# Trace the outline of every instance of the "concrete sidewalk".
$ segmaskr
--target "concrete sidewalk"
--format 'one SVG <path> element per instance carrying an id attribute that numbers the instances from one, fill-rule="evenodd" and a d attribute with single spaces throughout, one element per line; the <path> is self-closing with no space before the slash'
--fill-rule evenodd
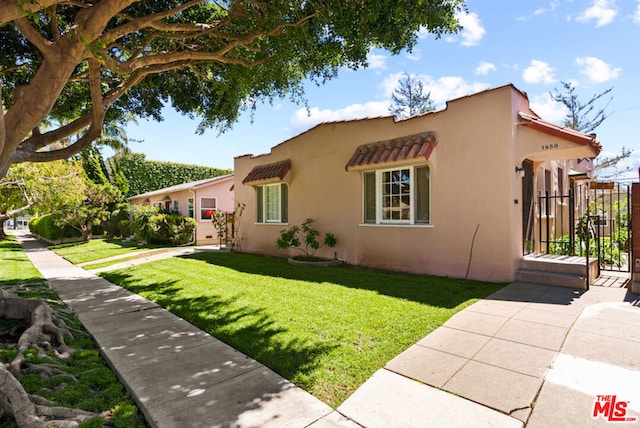
<path id="1" fill-rule="evenodd" d="M 29 257 L 61 297 L 79 317 L 141 407 L 151 425 L 161 427 L 183 426 L 356 428 L 361 427 L 572 427 L 609 426 L 604 410 L 592 417 L 597 396 L 615 396 L 618 403 L 626 403 L 625 417 L 640 418 L 640 298 L 621 288 L 593 287 L 587 292 L 549 286 L 514 283 L 463 310 L 441 327 L 392 360 L 364 384 L 335 411 L 265 367 L 149 301 L 65 261 L 31 238 L 18 236 Z M 640 422 L 627 424 L 616 421 L 616 425 L 640 426 Z"/>
<path id="2" fill-rule="evenodd" d="M 626 402 L 624 416 L 637 419 L 629 426 L 640 426 L 640 309 L 639 296 L 628 293 L 628 289 L 595 287 L 586 292 L 550 286 L 514 283 L 461 311 L 428 336 L 392 360 L 339 407 L 338 411 L 364 426 L 371 427 L 396 426 L 523 427 L 587 427 L 608 426 L 611 422 L 601 411 L 593 418 L 596 396 L 615 396 L 614 400 Z M 467 408 L 460 401 L 463 397 L 470 403 L 481 403 L 485 410 L 493 409 L 499 411 L 498 415 L 478 412 L 474 407 Z M 399 412 L 395 409 L 407 407 L 414 411 Z M 616 421 L 616 427 L 628 424 Z M 432 423 L 434 414 L 441 417 Z"/>
<path id="3" fill-rule="evenodd" d="M 104 355 L 141 408 L 148 422 L 154 427 L 283 427 L 305 427 L 332 413 L 331 408 L 262 365 L 149 301 L 71 264 L 46 248 L 41 242 L 25 236 L 18 236 L 20 242 L 32 262 L 62 299 L 76 314 L 85 327 L 95 339 Z"/>

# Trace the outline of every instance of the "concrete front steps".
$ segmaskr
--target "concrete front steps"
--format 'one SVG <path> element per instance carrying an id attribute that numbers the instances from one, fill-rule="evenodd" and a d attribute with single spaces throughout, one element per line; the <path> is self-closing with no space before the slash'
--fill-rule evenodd
<path id="1" fill-rule="evenodd" d="M 519 281 L 548 285 L 566 287 L 585 290 L 588 289 L 586 270 L 586 259 L 584 257 L 538 254 L 531 254 L 524 257 L 521 261 L 520 268 L 515 278 Z M 598 274 L 598 260 L 594 258 L 589 260 L 589 282 L 595 280 Z"/>

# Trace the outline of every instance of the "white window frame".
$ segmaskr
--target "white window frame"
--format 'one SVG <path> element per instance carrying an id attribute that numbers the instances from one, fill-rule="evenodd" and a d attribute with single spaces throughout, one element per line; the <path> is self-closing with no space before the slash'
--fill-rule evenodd
<path id="1" fill-rule="evenodd" d="M 283 182 L 274 183 L 256 186 L 256 191 L 258 200 L 256 218 L 256 224 L 287 224 L 288 220 L 288 185 Z M 272 211 L 272 214 L 277 214 L 268 219 L 268 199 L 267 195 L 270 189 L 277 189 L 276 191 L 272 196 L 278 200 L 276 201 L 271 201 L 276 209 Z M 283 187 L 287 186 L 285 190 L 286 196 L 283 192 Z"/>
<path id="2" fill-rule="evenodd" d="M 200 199 L 199 216 L 199 220 L 202 221 L 211 221 L 211 219 L 209 218 L 203 218 L 203 211 L 209 209 L 213 210 L 217 210 L 217 198 L 215 197 L 201 197 Z M 213 207 L 203 207 L 203 200 L 206 200 L 204 199 L 213 200 Z"/>
<path id="3" fill-rule="evenodd" d="M 263 208 L 262 206 L 263 214 L 263 218 L 265 223 L 281 223 L 282 213 L 282 200 L 281 183 L 277 183 L 273 184 L 263 185 Z M 273 189 L 277 189 L 277 218 L 269 219 L 268 216 L 268 189 Z"/>
<path id="4" fill-rule="evenodd" d="M 172 211 L 175 212 L 179 212 L 179 200 L 172 200 Z"/>
<path id="5" fill-rule="evenodd" d="M 194 198 L 188 198 L 187 201 L 187 216 L 195 219 L 195 202 Z"/>
<path id="6" fill-rule="evenodd" d="M 362 176 L 362 213 L 363 225 L 395 225 L 402 226 L 406 225 L 423 226 L 432 226 L 432 212 L 431 197 L 432 179 L 431 175 L 432 167 L 428 164 L 419 164 L 415 165 L 405 165 L 382 169 L 363 171 Z M 385 172 L 406 170 L 409 169 L 409 184 L 410 188 L 409 197 L 409 219 L 383 219 L 383 178 Z M 416 170 L 423 167 L 429 168 L 429 180 L 428 184 L 429 204 L 428 222 L 422 222 L 416 221 L 416 205 L 417 201 L 416 194 L 417 189 Z M 376 217 L 375 222 L 367 222 L 365 218 L 366 206 L 366 189 L 364 176 L 369 173 L 375 173 L 375 215 Z"/>

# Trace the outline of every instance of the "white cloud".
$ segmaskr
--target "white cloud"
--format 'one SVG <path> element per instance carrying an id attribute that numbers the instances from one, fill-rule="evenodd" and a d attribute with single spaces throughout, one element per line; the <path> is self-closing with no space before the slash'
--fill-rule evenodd
<path id="1" fill-rule="evenodd" d="M 466 13 L 462 12 L 455 15 L 463 28 L 461 34 L 463 41 L 460 43 L 464 46 L 473 46 L 477 45 L 487 32 L 480 22 L 479 16 L 475 13 Z"/>
<path id="2" fill-rule="evenodd" d="M 531 15 L 523 15 L 516 17 L 516 21 L 528 21 L 534 18 L 534 17 L 542 15 L 553 12 L 560 5 L 560 1 L 551 1 L 547 6 L 543 6 L 536 9 L 534 11 Z"/>
<path id="3" fill-rule="evenodd" d="M 449 100 L 472 94 L 489 88 L 489 84 L 481 82 L 466 82 L 462 77 L 456 76 L 446 76 L 435 80 L 424 81 L 426 90 L 431 93 L 431 99 L 437 104 L 442 104 Z"/>
<path id="4" fill-rule="evenodd" d="M 431 100 L 437 105 L 441 106 L 447 101 L 487 89 L 490 85 L 480 82 L 466 82 L 462 77 L 456 76 L 446 76 L 436 79 L 428 75 L 413 75 L 411 76 L 422 81 L 425 92 L 430 93 Z M 399 81 L 404 75 L 404 73 L 396 73 L 387 76 L 382 83 L 382 87 L 384 92 L 384 96 L 390 98 L 392 94 L 399 85 Z"/>
<path id="5" fill-rule="evenodd" d="M 383 89 L 384 96 L 387 98 L 390 98 L 392 94 L 399 85 L 399 80 L 404 77 L 405 72 L 399 72 L 386 76 L 381 85 Z M 431 80 L 430 76 L 416 76 L 412 75 L 413 77 L 417 77 L 424 82 L 423 78 L 425 77 Z"/>
<path id="6" fill-rule="evenodd" d="M 485 75 L 489 73 L 491 71 L 495 71 L 497 67 L 493 64 L 485 61 L 482 61 L 478 66 L 475 71 L 476 75 Z"/>
<path id="7" fill-rule="evenodd" d="M 413 61 L 419 61 L 421 58 L 421 53 L 419 49 L 414 49 L 413 51 L 408 53 L 405 55 L 408 60 Z"/>
<path id="8" fill-rule="evenodd" d="M 526 68 L 523 73 L 523 80 L 527 83 L 546 83 L 546 84 L 555 82 L 553 75 L 553 70 L 548 63 L 542 61 L 536 60 L 532 60 L 529 67 Z"/>
<path id="9" fill-rule="evenodd" d="M 638 0 L 638 5 L 633 15 L 633 19 L 634 23 L 639 24 L 640 24 L 640 0 Z"/>
<path id="10" fill-rule="evenodd" d="M 602 60 L 595 57 L 584 57 L 580 58 L 577 58 L 575 62 L 581 68 L 580 72 L 588 78 L 590 82 L 601 83 L 617 78 L 622 69 L 613 67 Z"/>
<path id="11" fill-rule="evenodd" d="M 567 113 L 567 108 L 562 103 L 554 101 L 551 97 L 549 93 L 547 93 L 530 98 L 530 106 L 533 111 L 545 120 L 554 123 L 561 124 Z"/>
<path id="12" fill-rule="evenodd" d="M 559 2 L 555 1 L 551 1 L 547 7 L 543 7 L 539 8 L 534 11 L 534 15 L 540 15 L 554 11 L 559 5 Z"/>
<path id="13" fill-rule="evenodd" d="M 381 84 L 385 96 L 390 100 L 370 102 L 363 104 L 355 104 L 336 110 L 314 108 L 308 109 L 298 109 L 290 119 L 291 125 L 296 129 L 308 129 L 320 123 L 358 119 L 372 117 L 388 116 L 391 95 L 398 86 L 399 81 L 405 74 L 401 72 L 388 75 Z M 467 82 L 460 76 L 446 76 L 434 80 L 430 75 L 412 75 L 412 77 L 420 79 L 423 83 L 425 91 L 430 93 L 432 101 L 438 106 L 443 106 L 446 101 L 475 93 L 489 88 L 488 83 L 476 82 Z"/>
<path id="14" fill-rule="evenodd" d="M 367 59 L 370 69 L 376 69 L 383 70 L 387 68 L 386 62 L 387 56 L 382 54 L 376 54 L 372 52 L 368 52 Z"/>
<path id="15" fill-rule="evenodd" d="M 592 5 L 578 16 L 576 19 L 580 22 L 589 22 L 595 19 L 596 23 L 596 27 L 601 27 L 612 23 L 617 15 L 617 10 L 615 7 L 615 0 L 593 0 Z"/>
<path id="16" fill-rule="evenodd" d="M 353 104 L 344 108 L 335 110 L 314 108 L 308 110 L 304 108 L 299 109 L 295 112 L 290 121 L 292 126 L 297 129 L 307 129 L 321 123 L 357 119 L 370 117 L 389 116 L 389 101 L 382 102 L 370 102 L 363 104 Z"/>

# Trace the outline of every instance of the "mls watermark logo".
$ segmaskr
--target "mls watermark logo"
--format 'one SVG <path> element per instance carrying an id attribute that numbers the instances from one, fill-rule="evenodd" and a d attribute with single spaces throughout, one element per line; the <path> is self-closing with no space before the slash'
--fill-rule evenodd
<path id="1" fill-rule="evenodd" d="M 615 395 L 597 395 L 595 400 L 592 414 L 592 418 L 597 418 L 602 417 L 608 422 L 637 422 L 637 417 L 627 416 L 627 407 L 630 401 L 618 401 L 617 396 Z"/>

